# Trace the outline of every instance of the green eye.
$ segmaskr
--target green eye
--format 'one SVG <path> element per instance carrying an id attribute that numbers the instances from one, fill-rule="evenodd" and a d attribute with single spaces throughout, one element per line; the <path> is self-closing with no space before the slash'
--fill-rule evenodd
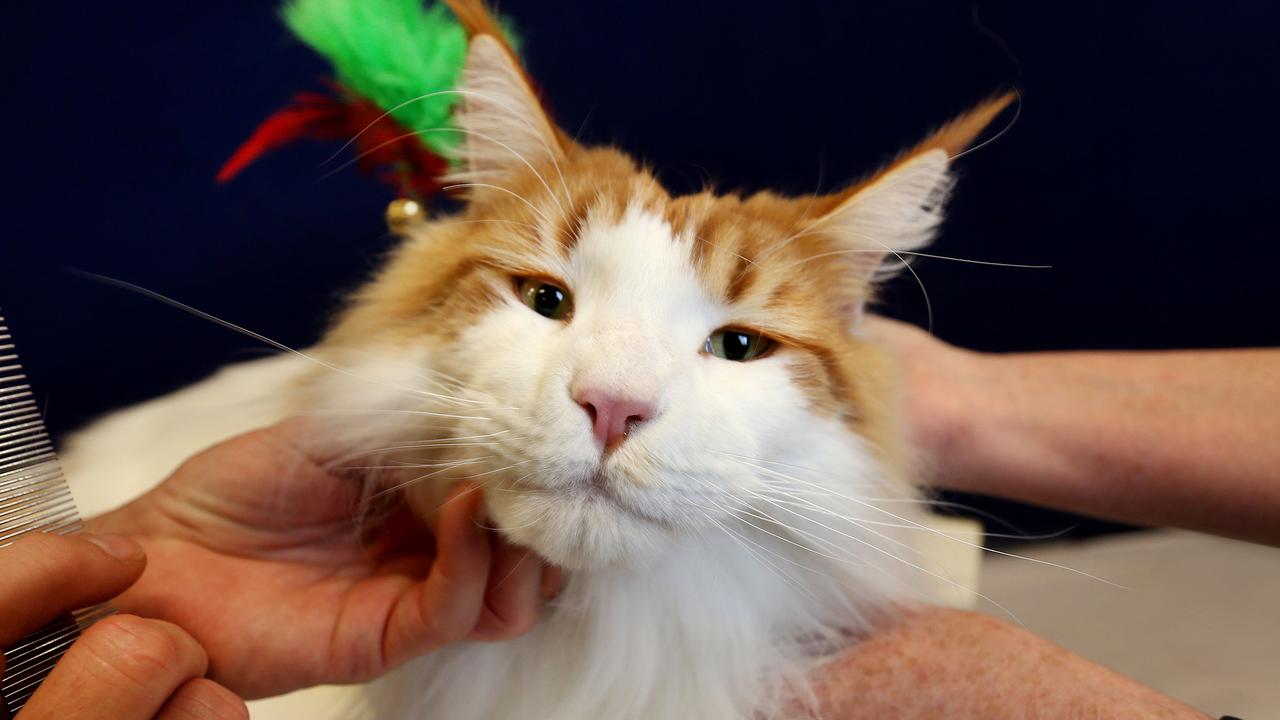
<path id="1" fill-rule="evenodd" d="M 518 293 L 525 304 L 536 312 L 546 317 L 559 320 L 566 319 L 571 315 L 573 307 L 571 298 L 567 290 L 540 278 L 521 278 L 518 282 Z"/>
<path id="2" fill-rule="evenodd" d="M 718 330 L 708 337 L 705 343 L 704 351 L 717 357 L 733 361 L 744 362 L 758 358 L 766 354 L 775 345 L 772 340 L 758 333 L 745 330 L 727 328 Z"/>

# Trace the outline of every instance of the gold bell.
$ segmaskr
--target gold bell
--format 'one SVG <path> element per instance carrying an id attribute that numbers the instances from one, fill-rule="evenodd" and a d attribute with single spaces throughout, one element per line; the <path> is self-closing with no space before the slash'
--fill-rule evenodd
<path id="1" fill-rule="evenodd" d="M 405 234 L 417 226 L 426 222 L 427 218 L 427 210 L 423 204 L 411 198 L 399 198 L 389 203 L 385 215 L 388 227 L 393 234 Z"/>

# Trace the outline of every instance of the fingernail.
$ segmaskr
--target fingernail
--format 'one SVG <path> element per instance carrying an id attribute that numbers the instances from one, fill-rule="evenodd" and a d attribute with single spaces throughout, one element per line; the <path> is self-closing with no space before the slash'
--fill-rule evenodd
<path id="1" fill-rule="evenodd" d="M 81 537 L 97 546 L 109 555 L 121 561 L 135 561 L 141 559 L 144 555 L 143 548 L 134 541 L 124 536 L 109 534 L 97 535 L 83 534 Z"/>

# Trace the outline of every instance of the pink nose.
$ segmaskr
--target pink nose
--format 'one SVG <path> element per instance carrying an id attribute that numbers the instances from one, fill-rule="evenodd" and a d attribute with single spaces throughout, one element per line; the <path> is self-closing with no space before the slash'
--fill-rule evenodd
<path id="1" fill-rule="evenodd" d="M 586 412 L 592 421 L 595 438 L 604 451 L 609 451 L 622 442 L 634 425 L 652 418 L 656 411 L 652 403 L 619 397 L 602 390 L 587 388 L 573 391 L 573 398 Z"/>

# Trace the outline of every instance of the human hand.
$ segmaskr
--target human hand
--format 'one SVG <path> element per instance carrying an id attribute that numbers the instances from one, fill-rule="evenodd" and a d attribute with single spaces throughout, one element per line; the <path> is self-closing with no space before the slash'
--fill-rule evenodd
<path id="1" fill-rule="evenodd" d="M 328 473 L 295 442 L 305 428 L 290 423 L 236 437 L 192 458 L 156 489 L 124 507 L 88 522 L 95 531 L 128 533 L 148 550 L 149 564 L 141 579 L 116 601 L 119 608 L 172 621 L 189 630 L 210 653 L 210 676 L 248 698 L 264 697 L 318 684 L 368 681 L 415 656 L 460 640 L 505 640 L 526 632 L 536 621 L 542 601 L 555 584 L 554 572 L 527 551 L 510 545 L 480 525 L 480 496 L 473 485 L 456 488 L 440 511 L 435 539 L 406 509 L 362 534 L 357 523 L 361 497 L 357 483 Z"/>
<path id="2" fill-rule="evenodd" d="M 15 720 L 40 720 L 70 717 L 109 720 L 248 720 L 245 703 L 231 691 L 204 677 L 209 657 L 196 640 L 172 623 L 118 614 L 95 623 L 66 652 Z M 124 537 L 98 536 L 64 537 L 35 532 L 0 550 L 0 647 L 7 647 L 64 613 L 108 600 L 137 580 L 147 563 L 142 548 Z M 0 657 L 0 677 L 5 669 Z"/>

